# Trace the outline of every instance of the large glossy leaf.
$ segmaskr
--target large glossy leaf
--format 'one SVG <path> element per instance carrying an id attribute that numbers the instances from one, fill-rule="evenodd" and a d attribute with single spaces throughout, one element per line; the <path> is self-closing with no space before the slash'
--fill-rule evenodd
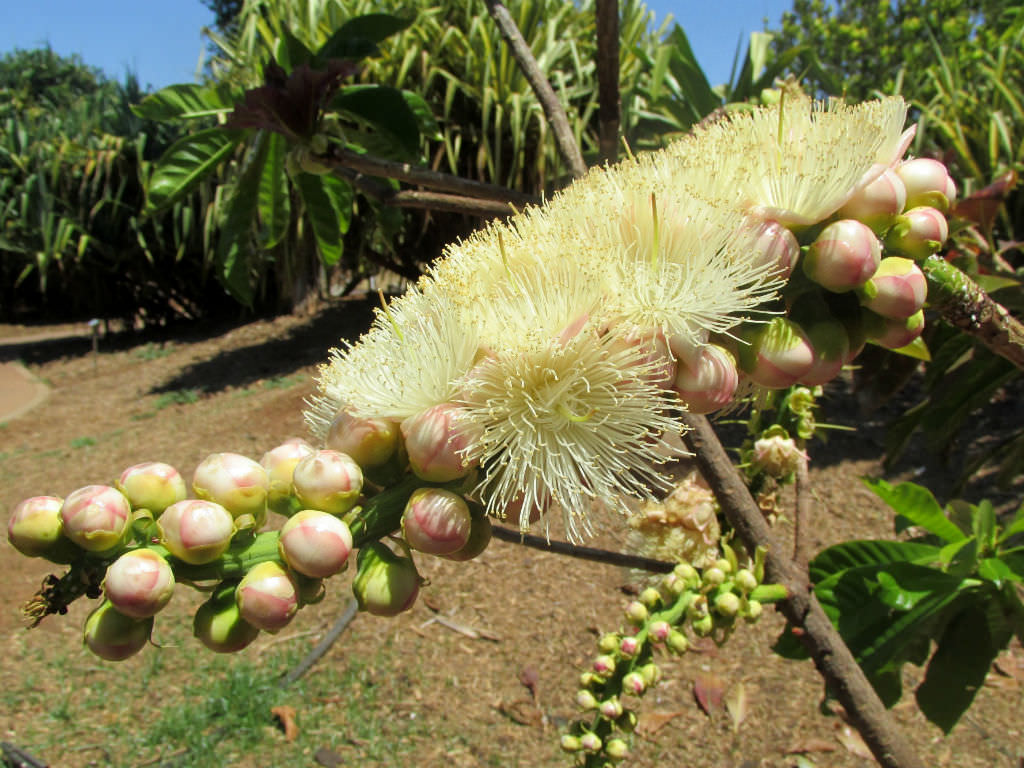
<path id="1" fill-rule="evenodd" d="M 264 247 L 271 248 L 278 244 L 287 233 L 290 222 L 290 203 L 288 179 L 285 169 L 285 156 L 288 149 L 286 139 L 277 133 L 269 133 L 265 138 L 267 145 L 266 157 L 260 179 L 258 203 L 259 213 L 263 228 L 263 237 Z"/>
<path id="2" fill-rule="evenodd" d="M 253 287 L 250 273 L 252 237 L 252 231 L 258 205 L 260 181 L 267 155 L 269 134 L 263 134 L 257 140 L 245 163 L 227 203 L 227 212 L 220 232 L 216 257 L 219 279 L 235 299 L 246 306 L 251 306 L 253 298 Z"/>
<path id="3" fill-rule="evenodd" d="M 953 522 L 949 520 L 929 490 L 915 484 L 907 482 L 894 486 L 883 480 L 873 481 L 865 478 L 863 482 L 898 514 L 910 521 L 913 525 L 921 527 L 946 542 L 953 542 L 963 540 L 966 536 Z"/>
<path id="4" fill-rule="evenodd" d="M 185 136 L 173 144 L 159 160 L 150 177 L 147 191 L 149 211 L 166 207 L 181 199 L 195 188 L 201 181 L 212 173 L 234 150 L 245 134 L 238 131 L 229 131 L 219 128 L 211 128 Z"/>
<path id="5" fill-rule="evenodd" d="M 342 235 L 347 229 L 351 213 L 351 187 L 345 182 L 332 176 L 318 176 L 307 174 L 298 174 L 293 179 L 303 200 L 306 210 L 306 217 L 311 225 L 322 260 L 328 266 L 336 263 L 340 260 L 343 250 Z M 348 203 L 346 208 L 346 195 Z"/>
<path id="6" fill-rule="evenodd" d="M 330 102 L 330 108 L 351 115 L 366 122 L 377 130 L 385 132 L 397 139 L 405 151 L 413 156 L 419 151 L 419 120 L 400 91 L 386 86 L 372 85 L 355 85 L 342 88 Z"/>
<path id="7" fill-rule="evenodd" d="M 401 31 L 412 23 L 412 18 L 406 19 L 383 13 L 373 13 L 352 18 L 335 31 L 316 53 L 315 62 L 321 65 L 332 59 L 345 59 L 356 60 L 375 55 L 378 51 L 377 44 L 391 35 Z"/>
<path id="8" fill-rule="evenodd" d="M 690 122 L 696 122 L 712 112 L 721 105 L 721 100 L 711 87 L 703 70 L 698 63 L 685 33 L 681 27 L 676 25 L 666 42 L 674 47 L 674 54 L 669 61 L 668 68 L 678 84 L 682 95 L 693 109 Z"/>
<path id="9" fill-rule="evenodd" d="M 140 117 L 157 121 L 181 121 L 213 116 L 230 112 L 235 102 L 227 84 L 205 86 L 197 84 L 176 84 L 164 88 L 148 96 L 138 104 L 131 106 L 132 113 Z"/>
<path id="10" fill-rule="evenodd" d="M 938 559 L 940 551 L 938 547 L 917 542 L 902 542 L 883 540 L 856 540 L 839 544 L 828 548 L 815 557 L 809 565 L 809 573 L 812 581 L 818 583 L 848 569 L 864 566 L 878 566 L 896 562 L 913 562 L 923 564 L 931 563 Z"/>

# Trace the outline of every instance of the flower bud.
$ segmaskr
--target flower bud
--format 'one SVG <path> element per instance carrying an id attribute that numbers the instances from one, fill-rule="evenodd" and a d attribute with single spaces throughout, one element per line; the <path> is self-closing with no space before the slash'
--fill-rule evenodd
<path id="1" fill-rule="evenodd" d="M 708 615 L 709 611 L 707 599 L 705 595 L 701 594 L 696 596 L 687 607 L 687 616 L 692 620 L 702 618 Z"/>
<path id="2" fill-rule="evenodd" d="M 725 575 L 729 575 L 734 570 L 732 562 L 728 559 L 723 557 L 724 558 L 717 558 L 713 565 L 723 572 Z"/>
<path id="3" fill-rule="evenodd" d="M 295 466 L 303 459 L 315 453 L 315 449 L 306 441 L 300 438 L 291 438 L 264 454 L 259 463 L 267 473 L 268 483 L 267 507 L 279 514 L 287 516 L 292 513 L 293 478 Z"/>
<path id="4" fill-rule="evenodd" d="M 604 654 L 595 658 L 592 667 L 595 674 L 602 677 L 608 677 L 615 673 L 616 663 L 614 656 Z"/>
<path id="5" fill-rule="evenodd" d="M 796 238 L 789 229 L 775 221 L 768 221 L 759 227 L 758 234 L 753 246 L 752 262 L 758 266 L 771 266 L 770 274 L 781 279 L 788 279 L 797 263 L 800 253 L 800 245 Z"/>
<path id="6" fill-rule="evenodd" d="M 115 484 L 117 488 L 128 500 L 133 509 L 147 509 L 157 518 L 170 505 L 187 498 L 187 490 L 185 480 L 175 468 L 167 464 L 159 462 L 147 462 L 134 465 L 124 470 Z"/>
<path id="7" fill-rule="evenodd" d="M 577 692 L 576 699 L 577 706 L 584 711 L 590 711 L 598 708 L 598 701 L 591 691 L 584 689 L 582 689 Z"/>
<path id="8" fill-rule="evenodd" d="M 611 654 L 618 650 L 622 637 L 617 633 L 607 633 L 598 640 L 598 648 L 602 654 Z"/>
<path id="9" fill-rule="evenodd" d="M 587 732 L 580 737 L 580 743 L 583 750 L 589 753 L 599 753 L 603 745 L 601 739 L 594 732 Z"/>
<path id="10" fill-rule="evenodd" d="M 906 319 L 923 308 L 927 295 L 927 281 L 922 271 L 912 260 L 898 257 L 889 257 L 882 260 L 876 274 L 863 286 L 859 289 L 862 304 L 875 313 L 891 319 Z"/>
<path id="11" fill-rule="evenodd" d="M 643 590 L 639 596 L 639 600 L 649 609 L 654 610 L 658 608 L 662 602 L 662 597 L 660 592 L 656 589 L 652 587 L 648 587 Z"/>
<path id="12" fill-rule="evenodd" d="M 64 535 L 81 548 L 94 553 L 110 549 L 119 543 L 128 526 L 131 513 L 128 499 L 114 488 L 101 485 L 91 485 L 76 490 L 67 497 L 62 505 L 61 514 Z"/>
<path id="13" fill-rule="evenodd" d="M 725 582 L 726 575 L 720 568 L 713 566 L 706 569 L 703 574 L 703 585 L 710 587 L 716 587 Z"/>
<path id="14" fill-rule="evenodd" d="M 580 685 L 585 688 L 591 688 L 603 684 L 603 679 L 591 671 L 587 670 L 580 674 Z"/>
<path id="15" fill-rule="evenodd" d="M 740 598 L 734 593 L 730 592 L 726 592 L 719 595 L 715 598 L 715 610 L 721 615 L 728 618 L 734 617 L 739 613 L 741 606 Z"/>
<path id="16" fill-rule="evenodd" d="M 622 638 L 618 648 L 621 657 L 625 659 L 629 659 L 636 655 L 640 648 L 640 644 L 635 636 L 628 636 Z"/>
<path id="17" fill-rule="evenodd" d="M 238 585 L 236 593 L 236 601 L 242 618 L 257 628 L 271 632 L 278 631 L 290 622 L 298 609 L 298 596 L 295 583 L 282 566 L 272 560 L 259 563 L 247 572 Z"/>
<path id="18" fill-rule="evenodd" d="M 250 644 L 259 635 L 259 629 L 246 621 L 241 616 L 237 605 L 234 599 L 211 599 L 199 607 L 194 617 L 193 626 L 194 635 L 210 650 L 220 653 L 233 653 L 241 650 Z"/>
<path id="19" fill-rule="evenodd" d="M 599 709 L 601 716 L 609 720 L 616 720 L 623 712 L 623 707 L 617 698 L 614 696 L 600 703 Z"/>
<path id="20" fill-rule="evenodd" d="M 303 575 L 314 578 L 324 578 L 332 576 L 342 571 L 352 548 L 352 536 L 347 524 L 331 514 L 317 510 L 302 510 L 290 518 L 281 529 L 279 541 L 279 553 L 288 566 Z"/>
<path id="21" fill-rule="evenodd" d="M 569 734 L 561 735 L 560 746 L 563 751 L 567 753 L 575 753 L 581 750 L 582 748 L 581 740 L 577 737 Z"/>
<path id="22" fill-rule="evenodd" d="M 358 570 L 353 582 L 353 591 L 361 610 L 380 616 L 394 616 L 412 607 L 418 595 L 420 583 L 419 575 L 411 558 L 397 555 L 380 542 L 375 542 L 360 550 L 357 560 Z"/>
<path id="23" fill-rule="evenodd" d="M 647 687 L 647 684 L 642 674 L 638 672 L 630 672 L 623 677 L 622 682 L 622 689 L 624 693 L 638 696 L 644 693 Z"/>
<path id="24" fill-rule="evenodd" d="M 937 252 L 948 237 L 948 223 L 943 213 L 933 207 L 917 207 L 909 210 L 898 218 L 886 236 L 886 249 L 905 255 L 910 258 L 920 261 Z"/>
<path id="25" fill-rule="evenodd" d="M 904 210 L 907 199 L 907 190 L 901 178 L 893 170 L 886 170 L 871 183 L 859 189 L 851 199 L 838 211 L 838 215 L 845 219 L 855 219 L 868 226 L 875 232 L 880 234 L 888 228 L 895 217 Z"/>
<path id="26" fill-rule="evenodd" d="M 471 529 L 471 515 L 465 499 L 457 494 L 440 488 L 420 488 L 412 493 L 403 512 L 401 524 L 404 537 L 412 548 L 428 554 L 439 555 L 451 554 L 460 550 L 468 543 Z"/>
<path id="27" fill-rule="evenodd" d="M 738 385 L 738 375 L 734 358 L 725 348 L 715 345 L 706 345 L 695 354 L 691 363 L 680 360 L 672 387 L 676 391 L 691 413 L 703 414 L 712 412 L 729 404 L 732 400 Z"/>
<path id="28" fill-rule="evenodd" d="M 362 472 L 358 464 L 345 454 L 330 450 L 321 450 L 300 460 L 294 469 L 293 482 L 295 493 L 303 507 L 322 511 L 339 516 L 349 511 L 356 503 L 362 490 L 363 482 Z"/>
<path id="29" fill-rule="evenodd" d="M 689 649 L 690 645 L 688 640 L 683 633 L 674 630 L 669 635 L 666 644 L 669 650 L 678 654 L 683 654 Z"/>
<path id="30" fill-rule="evenodd" d="M 744 613 L 744 617 L 748 622 L 753 623 L 757 622 L 761 616 L 763 611 L 763 606 L 759 601 L 753 600 L 749 600 L 747 603 L 746 610 Z"/>
<path id="31" fill-rule="evenodd" d="M 50 496 L 37 496 L 22 501 L 13 510 L 8 522 L 8 538 L 13 547 L 24 555 L 31 557 L 44 556 L 59 545 L 63 524 L 61 514 L 63 499 Z"/>
<path id="32" fill-rule="evenodd" d="M 765 436 L 755 441 L 751 461 L 752 467 L 776 479 L 781 479 L 789 476 L 796 472 L 800 461 L 806 455 L 798 449 L 793 439 L 783 434 L 768 434 L 766 431 Z"/>
<path id="33" fill-rule="evenodd" d="M 148 618 L 161 611 L 172 597 L 175 585 L 174 573 L 166 560 L 158 553 L 149 549 L 136 549 L 123 554 L 108 567 L 103 586 L 108 601 L 121 613 L 136 619 Z"/>
<path id="34" fill-rule="evenodd" d="M 230 513 L 222 506 L 212 501 L 194 500 L 185 500 L 172 505 L 166 509 L 157 522 L 161 537 L 161 542 L 173 556 L 189 564 L 198 565 L 211 562 L 219 558 L 229 547 L 234 531 L 234 522 Z"/>
<path id="35" fill-rule="evenodd" d="M 641 601 L 631 601 L 627 607 L 625 613 L 626 618 L 629 623 L 639 626 L 647 620 L 649 613 L 648 608 Z"/>
<path id="36" fill-rule="evenodd" d="M 464 477 L 473 469 L 477 462 L 467 458 L 466 452 L 477 440 L 479 432 L 465 418 L 463 408 L 447 403 L 435 406 L 405 420 L 400 425 L 412 469 L 417 476 L 430 482 L 446 482 Z"/>
<path id="37" fill-rule="evenodd" d="M 713 619 L 709 614 L 693 620 L 692 625 L 695 634 L 701 637 L 705 637 L 711 634 L 714 628 L 714 623 Z"/>
<path id="38" fill-rule="evenodd" d="M 648 631 L 649 636 L 653 642 L 665 642 L 671 634 L 671 626 L 667 621 L 661 620 L 650 623 Z"/>
<path id="39" fill-rule="evenodd" d="M 746 594 L 752 591 L 758 586 L 757 580 L 753 573 L 749 570 L 744 568 L 738 571 L 734 579 L 736 585 L 742 592 Z"/>
<path id="40" fill-rule="evenodd" d="M 346 410 L 341 410 L 330 424 L 325 441 L 326 447 L 348 455 L 364 469 L 380 466 L 386 463 L 396 451 L 399 443 L 399 428 L 396 423 L 383 419 L 357 417 Z"/>
<path id="41" fill-rule="evenodd" d="M 236 519 L 243 515 L 252 515 L 258 528 L 265 521 L 269 479 L 263 467 L 252 459 L 235 453 L 214 453 L 205 458 L 195 470 L 192 483 L 194 492 L 200 499 L 215 502 L 224 508 Z"/>
<path id="42" fill-rule="evenodd" d="M 471 527 L 468 541 L 464 547 L 453 553 L 442 556 L 449 560 L 461 562 L 471 560 L 483 552 L 488 546 L 492 536 L 492 525 L 489 518 L 485 515 L 471 516 Z"/>
<path id="43" fill-rule="evenodd" d="M 757 384 L 766 388 L 779 389 L 793 385 L 811 370 L 814 362 L 814 350 L 804 331 L 795 323 L 784 317 L 775 317 L 770 322 L 760 326 L 749 328 L 741 333 L 745 342 L 738 346 L 739 367 Z"/>
<path id="44" fill-rule="evenodd" d="M 84 642 L 93 653 L 103 659 L 110 661 L 118 661 L 123 660 L 139 652 L 149 641 L 153 625 L 152 617 L 139 620 L 120 613 L 109 601 L 103 601 L 87 618 L 84 627 Z"/>
<path id="45" fill-rule="evenodd" d="M 662 675 L 661 670 L 655 663 L 647 663 L 638 670 L 644 681 L 648 687 L 656 685 L 660 680 Z"/>
<path id="46" fill-rule="evenodd" d="M 828 225 L 810 246 L 803 262 L 804 273 L 812 280 L 828 290 L 839 293 L 858 287 L 868 280 L 877 269 L 881 258 L 881 244 L 869 227 L 853 219 L 844 219 Z"/>
<path id="47" fill-rule="evenodd" d="M 869 311 L 864 311 L 864 325 L 868 338 L 880 346 L 889 349 L 898 349 L 911 343 L 920 336 L 924 329 L 925 317 L 922 309 L 907 319 L 888 319 Z"/>
<path id="48" fill-rule="evenodd" d="M 627 744 L 623 739 L 613 738 L 608 741 L 605 745 L 605 754 L 614 761 L 618 761 L 626 758 L 629 754 L 629 749 Z"/>
<path id="49" fill-rule="evenodd" d="M 906 192 L 906 209 L 921 206 L 931 206 L 943 212 L 950 210 L 956 199 L 956 187 L 944 164 L 936 160 L 928 158 L 916 158 L 905 161 L 895 168 L 895 172 L 904 184 Z"/>
<path id="50" fill-rule="evenodd" d="M 700 575 L 696 569 L 691 565 L 687 563 L 680 563 L 673 569 L 673 574 L 680 578 L 689 589 L 696 589 L 700 584 Z"/>

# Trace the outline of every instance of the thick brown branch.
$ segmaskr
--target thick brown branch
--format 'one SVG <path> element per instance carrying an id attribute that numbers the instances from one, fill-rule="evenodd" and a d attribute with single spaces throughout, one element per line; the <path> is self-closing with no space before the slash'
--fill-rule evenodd
<path id="1" fill-rule="evenodd" d="M 887 768 L 923 768 L 923 764 L 899 731 L 850 651 L 841 638 L 810 591 L 807 578 L 784 553 L 786 548 L 776 538 L 706 418 L 698 415 L 686 415 L 685 420 L 690 430 L 683 436 L 688 448 L 695 453 L 698 466 L 714 492 L 725 515 L 747 548 L 767 547 L 766 581 L 786 586 L 789 595 L 779 606 L 784 615 L 799 632 L 820 673 L 846 710 L 879 763 Z"/>
<path id="2" fill-rule="evenodd" d="M 921 265 L 928 280 L 928 299 L 930 307 L 938 312 L 945 321 L 976 338 L 991 351 L 1014 364 L 1017 368 L 1024 369 L 1024 326 L 1001 305 L 996 302 L 967 275 L 938 255 L 925 260 Z"/>
<path id="3" fill-rule="evenodd" d="M 574 177 L 579 177 L 585 174 L 586 168 L 582 155 L 574 137 L 566 112 L 539 66 L 529 47 L 504 4 L 496 0 L 485 0 L 489 12 L 532 88 L 553 131 L 559 152 Z"/>
<path id="4" fill-rule="evenodd" d="M 619 0 L 597 0 L 596 5 L 597 69 L 599 108 L 599 144 L 601 156 L 604 161 L 611 163 L 616 162 L 619 139 L 620 111 L 619 70 L 620 47 L 619 42 Z"/>

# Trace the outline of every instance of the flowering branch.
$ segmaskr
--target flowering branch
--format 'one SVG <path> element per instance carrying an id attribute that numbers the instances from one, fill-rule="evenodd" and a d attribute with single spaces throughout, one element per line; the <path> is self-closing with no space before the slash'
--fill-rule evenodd
<path id="1" fill-rule="evenodd" d="M 536 95 L 552 128 L 559 151 L 573 176 L 580 177 L 586 173 L 586 166 L 564 109 L 542 71 L 505 5 L 497 0 L 485 0 L 489 12 Z"/>
<path id="2" fill-rule="evenodd" d="M 753 552 L 759 547 L 767 548 L 766 580 L 785 586 L 789 595 L 778 604 L 781 611 L 794 627 L 798 628 L 801 638 L 830 689 L 844 707 L 879 763 L 887 768 L 923 768 L 923 764 L 893 723 L 886 709 L 851 653 L 810 591 L 807 578 L 784 553 L 784 548 L 772 532 L 705 416 L 686 414 L 684 420 L 689 429 L 683 436 L 688 448 L 695 453 L 697 465 L 714 492 L 724 513 L 746 547 Z"/>

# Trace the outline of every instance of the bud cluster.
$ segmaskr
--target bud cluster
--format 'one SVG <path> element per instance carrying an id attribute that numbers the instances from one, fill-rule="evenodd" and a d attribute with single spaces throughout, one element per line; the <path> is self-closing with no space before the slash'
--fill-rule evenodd
<path id="1" fill-rule="evenodd" d="M 653 586 L 645 589 L 624 609 L 625 630 L 603 634 L 598 641 L 598 654 L 581 674 L 575 703 L 590 721 L 576 720 L 560 739 L 563 751 L 581 756 L 586 765 L 603 765 L 604 761 L 619 762 L 628 752 L 630 736 L 637 722 L 635 701 L 660 682 L 662 671 L 655 658 L 658 654 L 682 655 L 691 647 L 693 637 L 712 637 L 718 644 L 725 641 L 740 619 L 755 623 L 762 613 L 762 601 L 781 599 L 785 591 L 773 585 L 763 585 L 763 552 L 759 552 L 750 567 L 742 567 L 735 553 L 727 543 L 723 543 L 724 556 L 701 570 L 683 562 Z"/>

